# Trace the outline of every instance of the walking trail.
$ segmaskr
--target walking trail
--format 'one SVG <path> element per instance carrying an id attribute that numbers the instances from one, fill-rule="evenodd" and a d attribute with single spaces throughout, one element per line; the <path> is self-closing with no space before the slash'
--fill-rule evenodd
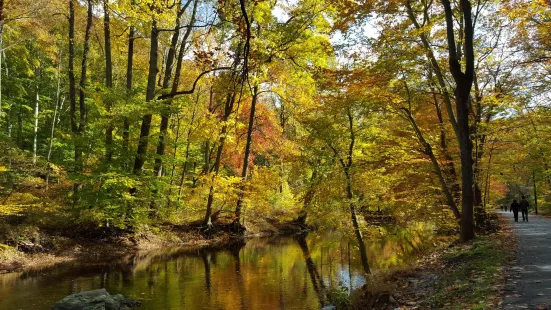
<path id="1" fill-rule="evenodd" d="M 503 216 L 507 218 L 511 226 L 513 234 L 517 241 L 517 248 L 514 250 L 516 254 L 516 259 L 510 272 L 506 275 L 505 288 L 505 293 L 503 303 L 503 309 L 551 309 L 551 219 L 531 214 L 529 216 L 529 222 L 523 222 L 519 213 L 519 222 L 514 222 L 513 213 L 505 212 L 501 212 Z"/>

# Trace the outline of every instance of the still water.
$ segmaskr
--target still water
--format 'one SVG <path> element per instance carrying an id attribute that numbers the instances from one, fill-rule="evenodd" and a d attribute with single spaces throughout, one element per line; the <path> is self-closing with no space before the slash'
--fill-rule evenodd
<path id="1" fill-rule="evenodd" d="M 193 251 L 186 249 L 175 249 L 159 252 L 130 255 L 113 262 L 95 262 L 85 261 L 59 265 L 51 268 L 0 275 L 0 310 L 20 309 L 31 310 L 49 309 L 55 302 L 72 293 L 105 287 L 111 294 L 120 293 L 143 302 L 139 309 L 255 309 L 318 309 L 328 303 L 326 292 L 332 287 L 345 287 L 349 289 L 360 287 L 366 283 L 356 243 L 336 233 L 322 235 L 312 234 L 306 237 L 285 237 L 249 239 L 244 243 L 220 249 L 205 249 Z M 426 238 L 423 232 L 399 232 L 374 242 L 366 242 L 371 270 L 388 269 L 405 263 L 419 251 Z"/>

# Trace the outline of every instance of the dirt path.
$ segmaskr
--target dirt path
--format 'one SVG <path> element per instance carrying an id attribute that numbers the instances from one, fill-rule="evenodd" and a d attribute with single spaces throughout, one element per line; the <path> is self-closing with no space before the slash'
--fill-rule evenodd
<path id="1" fill-rule="evenodd" d="M 503 212 L 501 213 L 509 220 L 513 234 L 517 241 L 516 258 L 510 271 L 506 276 L 505 289 L 505 294 L 503 304 L 503 309 L 551 309 L 551 219 L 529 214 L 529 222 L 523 222 L 519 213 L 519 222 L 514 222 L 513 213 Z"/>

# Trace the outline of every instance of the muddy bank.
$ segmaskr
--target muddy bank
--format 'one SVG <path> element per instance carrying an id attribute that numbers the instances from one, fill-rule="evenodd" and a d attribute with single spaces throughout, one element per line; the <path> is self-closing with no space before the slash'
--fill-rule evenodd
<path id="1" fill-rule="evenodd" d="M 279 235 L 290 235 L 304 232 L 304 228 L 293 223 L 274 223 L 270 229 L 243 231 L 235 231 L 234 227 L 229 224 L 220 223 L 207 230 L 201 225 L 196 224 L 180 225 L 164 225 L 160 227 L 150 228 L 146 226 L 140 228 L 138 232 L 114 228 L 107 228 L 73 227 L 61 229 L 40 229 L 36 227 L 14 226 L 4 226 L 0 241 L 0 273 L 6 273 L 51 266 L 58 263 L 80 260 L 102 263 L 107 261 L 111 261 L 131 255 L 150 252 L 155 250 L 177 248 L 181 251 L 196 251 L 202 248 L 211 248 L 215 249 L 238 243 L 248 238 L 265 237 Z"/>

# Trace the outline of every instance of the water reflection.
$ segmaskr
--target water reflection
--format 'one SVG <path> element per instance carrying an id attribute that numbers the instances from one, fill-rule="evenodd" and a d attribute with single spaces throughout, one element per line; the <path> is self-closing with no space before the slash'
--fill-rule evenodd
<path id="1" fill-rule="evenodd" d="M 111 293 L 121 293 L 143 302 L 143 309 L 316 309 L 328 304 L 327 291 L 340 283 L 350 289 L 364 285 L 366 281 L 357 243 L 337 233 L 321 235 L 298 236 L 286 238 L 254 239 L 219 250 L 205 249 L 192 251 L 181 249 L 152 253 L 139 253 L 110 262 L 92 261 L 60 265 L 54 268 L 0 275 L 0 309 L 48 309 L 58 300 L 71 293 L 104 287 Z M 427 238 L 426 232 L 400 232 L 386 235 L 384 240 L 366 243 L 366 253 L 373 270 L 389 268 L 405 263 Z"/>

